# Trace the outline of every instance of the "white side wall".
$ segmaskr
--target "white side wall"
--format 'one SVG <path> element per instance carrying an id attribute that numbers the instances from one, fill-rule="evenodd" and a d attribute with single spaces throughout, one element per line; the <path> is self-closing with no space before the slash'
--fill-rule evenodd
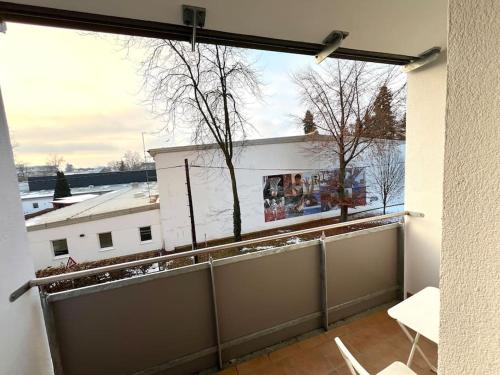
<path id="1" fill-rule="evenodd" d="M 443 230 L 441 264 L 441 309 L 439 359 L 440 373 L 444 375 L 465 374 L 500 375 L 500 161 L 500 11 L 500 1 L 450 0 L 449 5 L 449 30 L 448 85 L 444 166 L 443 207 Z"/>
<path id="2" fill-rule="evenodd" d="M 30 248 L 36 270 L 52 266 L 66 265 L 69 255 L 78 263 L 105 259 L 161 249 L 163 245 L 158 209 L 98 220 L 80 223 L 53 228 L 36 230 L 28 232 Z M 54 257 L 51 240 L 67 238 L 69 254 L 65 256 Z M 113 244 L 113 249 L 107 250 L 101 250 L 97 233 L 112 232 Z M 150 226 L 152 231 L 152 241 L 140 243 L 139 227 Z"/>
<path id="3" fill-rule="evenodd" d="M 439 261 L 441 244 L 442 224 L 442 194 L 444 143 L 446 92 L 446 57 L 444 53 L 436 62 L 408 74 L 407 116 L 406 170 L 405 193 L 405 208 L 410 211 L 423 213 L 425 218 L 409 217 L 405 228 L 406 238 L 406 288 L 409 293 L 415 293 L 427 286 L 438 286 L 439 280 Z"/>
<path id="4" fill-rule="evenodd" d="M 17 179 L 2 98 L 0 93 L 0 196 L 2 200 L 2 208 L 0 212 L 0 360 L 0 374 L 41 375 L 53 373 L 41 310 L 40 301 L 37 290 L 33 289 L 13 303 L 9 302 L 9 294 L 35 276 L 32 262 L 29 252 L 29 247 L 22 211 Z"/>
<path id="5" fill-rule="evenodd" d="M 216 156 L 216 151 L 182 151 L 161 153 L 155 156 L 157 170 L 158 186 L 161 203 L 160 207 L 161 219 L 166 249 L 172 249 L 177 246 L 191 244 L 190 221 L 184 168 L 168 168 L 172 166 L 184 165 L 184 159 L 188 158 L 189 162 L 198 165 L 217 167 L 215 169 L 190 167 L 190 172 L 197 240 L 199 242 L 223 237 L 232 236 L 232 196 L 230 180 L 226 169 L 216 169 L 226 165 Z M 340 215 L 338 210 L 268 222 L 264 221 L 263 190 L 263 177 L 267 175 L 305 172 L 309 169 L 328 169 L 337 167 L 336 160 L 327 155 L 321 156 L 319 151 L 310 142 L 278 143 L 259 145 L 247 145 L 238 157 L 235 164 L 237 169 L 236 173 L 242 216 L 242 232 L 246 233 L 290 225 Z M 368 164 L 360 158 L 351 165 L 360 166 Z M 363 211 L 368 207 L 360 206 L 356 209 L 350 209 L 349 212 Z M 403 153 L 404 145 L 399 146 Z M 375 207 L 382 205 L 380 200 Z"/>

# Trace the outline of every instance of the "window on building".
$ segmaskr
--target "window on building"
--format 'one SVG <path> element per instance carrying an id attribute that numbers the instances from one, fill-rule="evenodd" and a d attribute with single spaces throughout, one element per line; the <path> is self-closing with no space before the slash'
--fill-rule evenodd
<path id="1" fill-rule="evenodd" d="M 100 248 L 103 249 L 108 249 L 113 247 L 112 233 L 110 232 L 104 232 L 106 233 L 102 233 L 98 234 L 99 238 Z"/>
<path id="2" fill-rule="evenodd" d="M 54 256 L 63 256 L 68 254 L 69 252 L 68 248 L 67 241 L 66 239 L 57 239 L 59 240 L 55 240 L 51 241 L 53 250 Z"/>
<path id="3" fill-rule="evenodd" d="M 39 208 L 39 206 L 38 202 L 35 202 L 32 204 L 33 208 Z"/>
<path id="4" fill-rule="evenodd" d="M 140 227 L 139 229 L 141 242 L 144 242 L 152 240 L 151 226 L 147 226 L 145 227 Z"/>

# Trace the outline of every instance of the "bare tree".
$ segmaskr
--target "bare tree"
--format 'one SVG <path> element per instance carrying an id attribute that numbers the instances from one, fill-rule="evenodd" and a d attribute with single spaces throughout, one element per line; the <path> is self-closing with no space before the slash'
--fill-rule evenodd
<path id="1" fill-rule="evenodd" d="M 57 170 L 60 170 L 60 167 L 65 161 L 64 157 L 61 156 L 57 154 L 51 154 L 47 159 L 46 164 L 47 166 L 52 167 Z"/>
<path id="2" fill-rule="evenodd" d="M 141 169 L 143 164 L 143 160 L 138 152 L 127 150 L 124 154 L 122 158 L 123 162 L 125 165 L 126 170 L 137 170 Z M 120 160 L 120 166 L 122 165 Z"/>
<path id="3" fill-rule="evenodd" d="M 316 142 L 319 149 L 326 148 L 337 159 L 339 168 L 338 196 L 341 213 L 340 217 L 341 221 L 347 221 L 349 203 L 346 198 L 345 189 L 346 167 L 358 156 L 371 145 L 372 140 L 380 136 L 380 131 L 369 120 L 372 115 L 374 102 L 382 86 L 395 86 L 399 78 L 394 67 L 390 66 L 380 66 L 362 62 L 341 60 L 330 60 L 318 68 L 309 68 L 291 75 L 294 81 L 298 87 L 303 105 L 312 113 L 319 134 L 311 137 L 312 142 Z M 393 95 L 397 95 L 402 89 L 400 87 L 393 90 Z M 328 140 L 324 142 L 324 135 L 328 135 Z"/>
<path id="4" fill-rule="evenodd" d="M 369 172 L 373 186 L 373 189 L 382 200 L 383 206 L 383 212 L 385 215 L 387 205 L 391 200 L 398 197 L 404 189 L 404 181 L 405 175 L 404 160 L 399 150 L 397 144 L 390 142 L 384 142 L 372 148 L 369 154 L 370 164 Z"/>
<path id="5" fill-rule="evenodd" d="M 141 69 L 144 79 L 144 87 L 154 112 L 165 117 L 173 127 L 179 119 L 190 127 L 193 143 L 199 144 L 216 142 L 228 170 L 231 183 L 233 203 L 233 232 L 235 241 L 241 240 L 241 213 L 234 164 L 236 153 L 233 145 L 233 141 L 244 139 L 249 125 L 244 110 L 246 102 L 255 98 L 260 98 L 260 84 L 257 73 L 243 49 L 225 46 L 199 44 L 195 52 L 191 52 L 191 47 L 188 43 L 165 40 L 141 39 L 142 46 L 147 52 Z"/>

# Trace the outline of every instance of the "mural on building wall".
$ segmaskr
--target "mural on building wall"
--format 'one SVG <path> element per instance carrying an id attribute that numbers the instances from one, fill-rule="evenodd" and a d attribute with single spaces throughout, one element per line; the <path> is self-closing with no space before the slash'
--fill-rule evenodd
<path id="1" fill-rule="evenodd" d="M 263 176 L 264 217 L 266 222 L 319 213 L 339 209 L 338 187 L 339 175 L 339 169 L 306 172 L 298 172 L 287 174 Z M 345 203 L 351 207 L 362 206 L 366 205 L 366 189 L 364 168 L 347 168 L 345 179 Z"/>

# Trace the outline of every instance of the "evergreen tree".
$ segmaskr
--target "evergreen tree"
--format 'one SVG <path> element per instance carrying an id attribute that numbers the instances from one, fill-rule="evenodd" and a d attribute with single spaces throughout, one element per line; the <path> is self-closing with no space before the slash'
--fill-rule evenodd
<path id="1" fill-rule="evenodd" d="M 397 126 L 397 131 L 396 138 L 401 140 L 405 140 L 406 138 L 406 114 L 404 114 L 404 116 L 398 121 Z"/>
<path id="2" fill-rule="evenodd" d="M 64 174 L 64 172 L 58 170 L 57 174 L 55 187 L 54 192 L 54 200 L 58 199 L 59 198 L 67 197 L 72 195 L 70 187 Z"/>
<path id="3" fill-rule="evenodd" d="M 305 114 L 305 116 L 303 120 L 302 119 L 304 133 L 307 134 L 311 133 L 317 130 L 316 124 L 314 122 L 314 118 L 312 113 L 308 110 L 307 110 Z"/>
<path id="4" fill-rule="evenodd" d="M 395 139 L 397 138 L 397 123 L 392 108 L 393 97 L 389 88 L 384 85 L 381 88 L 374 102 L 373 111 L 373 115 L 370 120 L 372 129 L 380 138 Z"/>
<path id="5" fill-rule="evenodd" d="M 127 169 L 127 168 L 124 161 L 122 160 L 120 160 L 118 168 L 118 170 L 122 172 L 122 171 L 126 171 Z"/>

